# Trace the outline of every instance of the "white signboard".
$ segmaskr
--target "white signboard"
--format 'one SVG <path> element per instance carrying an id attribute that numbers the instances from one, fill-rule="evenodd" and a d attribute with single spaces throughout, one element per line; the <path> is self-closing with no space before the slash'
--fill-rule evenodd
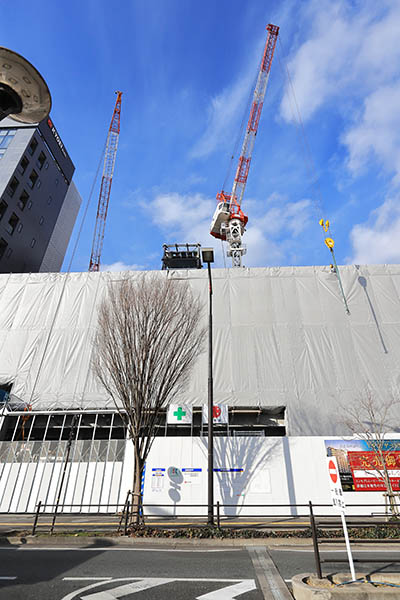
<path id="1" fill-rule="evenodd" d="M 344 499 L 337 461 L 336 457 L 326 457 L 328 471 L 330 490 L 331 490 L 332 502 L 333 507 L 341 513 L 341 517 L 349 563 L 352 578 L 352 582 L 356 580 L 354 566 L 345 517 L 345 509 L 346 507 Z"/>
<path id="2" fill-rule="evenodd" d="M 213 424 L 228 424 L 228 405 L 213 405 Z M 208 424 L 208 405 L 203 405 L 202 410 L 202 416 L 203 424 Z"/>
<path id="3" fill-rule="evenodd" d="M 170 405 L 168 408 L 167 424 L 192 424 L 192 407 L 185 405 Z"/>
<path id="4" fill-rule="evenodd" d="M 329 477 L 329 481 L 333 507 L 340 512 L 344 513 L 346 507 L 344 499 L 343 491 L 340 478 L 338 466 L 336 457 L 326 457 Z"/>

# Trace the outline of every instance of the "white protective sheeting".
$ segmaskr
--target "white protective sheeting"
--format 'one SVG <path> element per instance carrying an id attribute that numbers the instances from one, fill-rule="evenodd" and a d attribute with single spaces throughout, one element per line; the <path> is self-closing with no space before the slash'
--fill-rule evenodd
<path id="1" fill-rule="evenodd" d="M 214 269 L 214 404 L 275 406 L 284 404 L 287 408 L 288 434 L 293 435 L 340 435 L 339 406 L 353 400 L 368 383 L 379 397 L 398 389 L 400 370 L 400 265 L 354 266 L 339 267 L 351 314 L 346 315 L 336 275 L 327 267 L 298 267 L 243 269 Z M 109 282 L 118 281 L 127 273 L 0 274 L 0 383 L 13 383 L 12 393 L 35 409 L 72 408 L 112 408 L 112 403 L 90 372 L 90 359 L 97 309 Z M 199 406 L 207 402 L 207 352 L 198 359 L 186 392 L 174 402 Z M 204 320 L 207 321 L 208 284 L 206 270 L 158 272 L 159 276 L 187 280 L 205 303 Z M 127 274 L 134 278 L 141 276 L 139 271 Z"/>

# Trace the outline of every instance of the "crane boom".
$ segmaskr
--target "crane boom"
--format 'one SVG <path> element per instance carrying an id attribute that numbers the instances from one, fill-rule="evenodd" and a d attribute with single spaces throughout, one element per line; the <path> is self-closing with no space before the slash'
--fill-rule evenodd
<path id="1" fill-rule="evenodd" d="M 120 124 L 121 102 L 122 92 L 116 91 L 117 97 L 111 122 L 108 133 L 104 160 L 103 171 L 100 190 L 96 220 L 95 230 L 93 239 L 91 255 L 89 267 L 89 271 L 99 271 L 104 237 L 106 220 L 110 196 L 113 175 L 120 130 Z"/>
<path id="2" fill-rule="evenodd" d="M 217 238 L 228 241 L 229 245 L 227 255 L 232 257 L 233 267 L 242 267 L 242 256 L 247 252 L 241 241 L 248 219 L 241 209 L 242 202 L 248 176 L 255 140 L 257 133 L 272 62 L 279 30 L 278 26 L 268 24 L 266 28 L 268 32 L 253 97 L 250 113 L 234 180 L 231 194 L 226 194 L 223 190 L 217 194 L 218 205 L 213 217 L 210 234 Z"/>

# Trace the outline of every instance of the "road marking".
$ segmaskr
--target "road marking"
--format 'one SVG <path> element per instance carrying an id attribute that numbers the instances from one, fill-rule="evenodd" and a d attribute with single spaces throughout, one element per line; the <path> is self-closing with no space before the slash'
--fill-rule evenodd
<path id="1" fill-rule="evenodd" d="M 0 576 L 0 580 L 13 580 L 17 579 L 17 576 Z"/>
<path id="2" fill-rule="evenodd" d="M 62 547 L 30 547 L 23 545 L 11 548 L 7 547 L 0 547 L 0 551 L 5 550 L 34 551 L 71 551 L 88 552 L 123 551 L 146 552 L 185 552 L 200 553 L 233 552 L 239 552 L 243 549 L 241 547 L 233 548 L 227 548 L 213 549 L 206 547 L 204 549 L 190 548 L 183 549 L 179 548 L 143 548 L 121 547 Z"/>
<path id="3" fill-rule="evenodd" d="M 390 553 L 395 554 L 400 552 L 400 550 L 398 549 L 389 548 L 373 547 L 369 549 L 354 549 L 354 547 L 357 543 L 356 541 L 352 541 L 352 545 L 354 553 L 360 554 L 367 553 L 373 553 L 379 550 L 379 553 Z M 269 552 L 289 552 L 310 553 L 314 553 L 313 548 L 309 549 L 305 549 L 297 548 L 294 546 L 291 548 L 282 548 L 271 546 L 269 546 Z M 319 550 L 320 554 L 325 554 L 346 553 L 346 549 Z"/>
<path id="4" fill-rule="evenodd" d="M 107 581 L 112 580 L 112 577 L 64 577 L 63 580 L 66 581 Z"/>
<path id="5" fill-rule="evenodd" d="M 197 597 L 196 600 L 231 600 L 242 594 L 256 589 L 256 585 L 254 580 L 250 579 L 248 580 L 244 580 L 239 583 L 213 591 Z"/>
<path id="6" fill-rule="evenodd" d="M 235 585 L 229 585 L 196 598 L 196 600 L 233 600 L 243 593 L 256 589 L 255 581 L 252 579 L 226 579 L 204 578 L 119 578 L 115 579 L 110 579 L 106 582 L 103 581 L 94 583 L 72 592 L 62 598 L 62 600 L 116 600 L 125 596 L 155 587 L 169 583 L 182 582 L 207 582 L 232 583 Z M 92 592 L 87 595 L 81 595 L 110 582 L 118 586 L 105 590 Z M 81 577 L 82 581 L 86 579 Z M 78 576 L 75 581 L 79 580 Z"/>

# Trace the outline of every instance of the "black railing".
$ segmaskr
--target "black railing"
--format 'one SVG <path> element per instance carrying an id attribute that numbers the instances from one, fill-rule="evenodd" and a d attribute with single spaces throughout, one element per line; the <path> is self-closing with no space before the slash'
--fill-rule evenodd
<path id="1" fill-rule="evenodd" d="M 214 506 L 216 517 L 217 527 L 230 526 L 229 520 L 262 519 L 285 519 L 282 523 L 272 523 L 274 529 L 283 528 L 302 529 L 311 527 L 312 533 L 316 536 L 317 528 L 341 528 L 340 521 L 336 514 L 314 513 L 315 509 L 332 508 L 332 504 L 313 504 L 310 500 L 308 504 L 248 504 L 239 506 L 235 504 L 224 504 L 217 502 Z M 126 535 L 129 524 L 129 517 L 132 506 L 132 493 L 128 492 L 125 504 L 63 504 L 59 505 L 38 503 L 33 518 L 32 536 L 40 525 L 39 518 L 45 514 L 52 518 L 50 533 L 54 531 L 56 524 L 56 518 L 70 516 L 75 517 L 103 515 L 119 517 L 118 533 L 123 528 Z M 163 520 L 174 520 L 179 526 L 179 520 L 191 518 L 197 520 L 193 523 L 204 527 L 203 521 L 207 521 L 207 504 L 143 504 L 139 501 L 137 509 L 141 524 L 162 524 Z M 350 525 L 353 527 L 362 527 L 381 524 L 400 525 L 400 520 L 387 522 L 390 514 L 386 513 L 383 520 L 378 520 L 380 515 L 372 511 L 370 515 L 350 514 L 345 515 L 347 519 L 358 519 Z M 261 509 L 252 514 L 225 514 L 221 514 L 222 509 L 250 509 L 248 508 Z M 170 514 L 181 508 L 203 509 L 200 514 Z M 382 504 L 347 504 L 347 509 L 354 508 L 382 508 Z M 281 509 L 296 509 L 296 514 L 280 513 L 275 513 L 268 509 Z M 263 523 L 256 524 L 265 528 L 270 528 L 267 520 Z M 304 523 L 290 523 L 295 519 L 305 519 Z M 324 522 L 317 522 L 317 519 L 325 519 Z M 70 523 L 76 526 L 80 522 Z M 305 509 L 299 513 L 297 509 Z M 154 512 L 149 509 L 159 509 Z M 157 519 L 156 523 L 151 519 Z M 247 526 L 244 520 L 243 526 Z"/>

